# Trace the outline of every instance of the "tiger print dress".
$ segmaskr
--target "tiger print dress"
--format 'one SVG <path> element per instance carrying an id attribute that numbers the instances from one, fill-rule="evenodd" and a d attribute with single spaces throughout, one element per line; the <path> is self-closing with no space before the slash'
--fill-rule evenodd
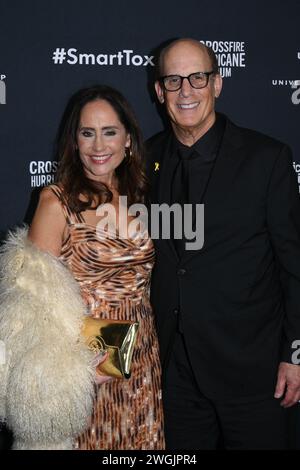
<path id="1" fill-rule="evenodd" d="M 63 243 L 60 259 L 69 267 L 80 286 L 82 296 L 87 306 L 87 313 L 95 318 L 104 318 L 139 321 L 139 328 L 136 344 L 133 355 L 131 379 L 118 379 L 96 386 L 97 390 L 95 403 L 89 426 L 83 434 L 78 437 L 74 448 L 86 450 L 98 449 L 111 450 L 137 450 L 164 449 L 163 416 L 160 379 L 161 373 L 158 344 L 153 315 L 149 301 L 149 292 L 150 276 L 154 261 L 154 247 L 150 238 L 144 239 L 138 238 L 134 239 L 108 238 L 107 233 L 105 237 L 99 237 L 94 227 L 85 223 L 81 214 L 72 213 L 64 200 L 63 193 L 58 185 L 49 186 L 61 202 L 68 226 L 68 234 Z"/>

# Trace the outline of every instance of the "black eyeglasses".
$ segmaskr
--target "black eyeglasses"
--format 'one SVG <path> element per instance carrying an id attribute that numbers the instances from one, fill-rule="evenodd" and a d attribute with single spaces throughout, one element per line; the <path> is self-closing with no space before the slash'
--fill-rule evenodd
<path id="1" fill-rule="evenodd" d="M 172 75 L 164 76 L 160 78 L 160 81 L 165 89 L 165 90 L 170 91 L 178 91 L 182 87 L 183 79 L 188 79 L 189 83 L 193 88 L 198 89 L 204 88 L 207 86 L 210 75 L 214 74 L 216 71 L 211 71 L 209 72 L 199 72 L 193 73 L 188 76 Z"/>

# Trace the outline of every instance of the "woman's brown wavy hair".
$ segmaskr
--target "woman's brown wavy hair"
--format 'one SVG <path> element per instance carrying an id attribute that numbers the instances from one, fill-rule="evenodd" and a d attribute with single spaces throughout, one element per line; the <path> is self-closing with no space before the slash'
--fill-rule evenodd
<path id="1" fill-rule="evenodd" d="M 62 186 L 66 200 L 71 210 L 75 212 L 80 212 L 90 208 L 96 208 L 100 203 L 111 202 L 113 194 L 105 184 L 91 180 L 86 176 L 77 148 L 77 133 L 82 109 L 87 103 L 98 100 L 105 100 L 112 106 L 120 121 L 124 126 L 131 139 L 130 151 L 127 156 L 115 170 L 118 182 L 118 191 L 120 195 L 128 197 L 128 205 L 145 201 L 147 185 L 144 169 L 144 153 L 142 135 L 131 107 L 127 101 L 119 91 L 109 86 L 103 85 L 97 85 L 77 91 L 70 99 L 65 110 L 59 130 L 57 142 L 57 158 L 59 162 L 56 178 L 56 182 Z M 79 199 L 79 195 L 84 195 L 84 200 Z"/>

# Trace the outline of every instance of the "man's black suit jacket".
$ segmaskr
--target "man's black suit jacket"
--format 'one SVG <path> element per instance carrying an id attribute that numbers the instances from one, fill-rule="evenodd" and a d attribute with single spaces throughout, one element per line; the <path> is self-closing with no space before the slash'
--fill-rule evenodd
<path id="1" fill-rule="evenodd" d="M 180 261 L 171 240 L 154 240 L 156 251 L 156 261 L 151 282 L 151 299 L 157 323 L 162 363 L 166 368 L 179 312 L 190 360 L 200 389 L 209 397 L 222 400 L 273 395 L 280 361 L 292 362 L 293 342 L 300 338 L 300 206 L 297 180 L 292 164 L 291 152 L 287 146 L 260 133 L 235 125 L 227 117 L 224 135 L 215 166 L 204 197 L 204 247 L 198 251 L 187 251 Z M 156 135 L 147 141 L 147 165 L 151 188 L 151 204 L 169 203 L 169 190 L 164 183 L 168 169 L 164 156 L 169 152 L 172 139 L 171 130 Z"/>

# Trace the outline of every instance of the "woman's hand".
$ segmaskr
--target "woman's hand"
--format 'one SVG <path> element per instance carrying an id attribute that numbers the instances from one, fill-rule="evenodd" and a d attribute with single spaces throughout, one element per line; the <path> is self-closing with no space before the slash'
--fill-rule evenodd
<path id="1" fill-rule="evenodd" d="M 92 366 L 96 368 L 97 368 L 98 365 L 104 362 L 107 358 L 108 353 L 106 351 L 105 353 L 101 352 L 96 354 L 92 362 Z M 100 385 L 104 383 L 108 382 L 112 380 L 112 378 L 113 377 L 100 374 L 96 371 L 96 373 L 95 380 L 96 384 Z"/>

